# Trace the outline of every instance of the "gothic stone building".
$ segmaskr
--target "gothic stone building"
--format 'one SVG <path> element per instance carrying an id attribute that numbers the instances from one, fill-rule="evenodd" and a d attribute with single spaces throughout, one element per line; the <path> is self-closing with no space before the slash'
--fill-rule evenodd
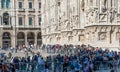
<path id="1" fill-rule="evenodd" d="M 42 33 L 43 43 L 46 44 L 75 44 L 73 45 L 89 44 L 94 46 L 103 47 L 120 47 L 120 0 L 41 0 L 42 2 L 41 7 L 42 7 L 41 11 L 42 17 Z"/>
<path id="2" fill-rule="evenodd" d="M 11 46 L 15 47 L 17 45 L 21 45 L 26 44 L 24 45 L 33 44 L 37 46 L 41 44 L 41 27 L 40 29 L 41 23 L 41 17 L 40 13 L 41 5 L 41 1 L 39 0 L 0 0 L 0 46 L 3 47 L 7 47 Z"/>

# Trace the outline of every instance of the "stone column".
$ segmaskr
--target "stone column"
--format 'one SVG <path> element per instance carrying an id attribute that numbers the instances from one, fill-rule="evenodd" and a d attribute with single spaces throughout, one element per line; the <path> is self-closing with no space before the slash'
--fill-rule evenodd
<path id="1" fill-rule="evenodd" d="M 11 38 L 11 45 L 12 47 L 16 47 L 17 43 L 17 38 L 14 33 L 13 35 L 12 33 Z"/>
<path id="2" fill-rule="evenodd" d="M 107 35 L 107 41 L 109 45 L 110 43 L 110 31 L 107 31 L 106 37 Z"/>
<path id="3" fill-rule="evenodd" d="M 27 37 L 27 33 L 25 33 L 25 46 L 28 46 Z"/>
<path id="4" fill-rule="evenodd" d="M 2 34 L 1 32 L 0 34 L 0 48 L 2 48 Z M 0 33 L 1 31 L 1 29 L 0 27 Z"/>
<path id="5" fill-rule="evenodd" d="M 0 10 L 1 8 L 1 0 L 0 1 Z"/>
<path id="6" fill-rule="evenodd" d="M 35 41 L 34 39 L 35 43 L 34 41 L 34 46 L 36 49 L 37 41 L 37 34 L 35 34 Z"/>

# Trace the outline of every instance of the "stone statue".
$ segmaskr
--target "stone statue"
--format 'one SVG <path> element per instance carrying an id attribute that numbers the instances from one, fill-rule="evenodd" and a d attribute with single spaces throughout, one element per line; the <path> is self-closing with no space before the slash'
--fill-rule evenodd
<path id="1" fill-rule="evenodd" d="M 78 16 L 73 16 L 73 26 L 75 29 L 78 25 Z"/>
<path id="2" fill-rule="evenodd" d="M 84 0 L 82 0 L 81 3 L 81 10 L 84 11 L 84 8 L 85 4 Z"/>
<path id="3" fill-rule="evenodd" d="M 86 12 L 86 16 L 89 23 L 90 22 L 91 23 L 96 22 L 98 15 L 99 17 L 98 13 L 99 15 L 98 10 L 99 9 L 91 8 L 87 11 L 89 12 Z"/>
<path id="4" fill-rule="evenodd" d="M 102 8 L 102 12 L 106 12 L 107 10 L 107 6 L 106 8 L 107 4 L 107 0 L 104 0 L 103 3 L 104 7 Z"/>
<path id="5" fill-rule="evenodd" d="M 87 15 L 88 21 L 88 22 L 93 23 L 94 21 L 94 12 L 92 12 Z"/>
<path id="6" fill-rule="evenodd" d="M 119 39 L 120 37 L 120 32 L 118 32 L 117 35 L 117 39 Z"/>
<path id="7" fill-rule="evenodd" d="M 117 13 L 115 9 L 114 10 L 113 9 L 111 13 L 110 11 L 110 22 L 113 22 L 114 19 L 116 14 Z"/>
<path id="8" fill-rule="evenodd" d="M 64 21 L 64 25 L 63 23 L 62 28 L 63 30 L 66 29 L 67 25 L 67 21 Z"/>
<path id="9" fill-rule="evenodd" d="M 93 3 L 93 0 L 90 0 L 90 5 L 94 4 Z"/>
<path id="10" fill-rule="evenodd" d="M 117 20 L 119 20 L 120 22 L 120 14 L 117 15 Z"/>
<path id="11" fill-rule="evenodd" d="M 80 41 L 83 42 L 85 38 L 84 39 L 84 35 L 80 35 Z"/>
<path id="12" fill-rule="evenodd" d="M 105 8 L 107 4 L 107 0 L 104 0 L 104 6 Z"/>
<path id="13" fill-rule="evenodd" d="M 58 26 L 54 26 L 56 27 L 53 27 L 53 31 L 57 31 L 58 30 Z"/>

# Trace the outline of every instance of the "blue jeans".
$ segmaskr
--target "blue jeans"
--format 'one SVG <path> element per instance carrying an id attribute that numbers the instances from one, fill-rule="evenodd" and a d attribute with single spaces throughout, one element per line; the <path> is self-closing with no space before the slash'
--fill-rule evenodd
<path id="1" fill-rule="evenodd" d="M 38 63 L 38 72 L 42 72 L 44 69 L 43 65 L 39 65 Z"/>

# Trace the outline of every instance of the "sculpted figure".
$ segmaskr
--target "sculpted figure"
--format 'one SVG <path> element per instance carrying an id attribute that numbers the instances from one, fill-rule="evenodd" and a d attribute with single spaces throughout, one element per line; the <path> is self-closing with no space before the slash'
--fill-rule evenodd
<path id="1" fill-rule="evenodd" d="M 117 33 L 117 39 L 119 39 L 120 37 L 120 33 Z"/>
<path id="2" fill-rule="evenodd" d="M 106 5 L 107 7 L 107 0 L 103 0 L 103 3 L 104 7 L 102 8 L 102 12 L 106 12 L 107 8 Z"/>
<path id="3" fill-rule="evenodd" d="M 81 3 L 81 10 L 84 11 L 84 7 L 85 3 L 84 0 L 82 0 Z"/>
<path id="4" fill-rule="evenodd" d="M 99 9 L 91 8 L 87 11 L 89 12 L 86 12 L 86 15 L 88 22 L 92 22 L 90 23 L 96 22 L 96 21 L 98 17 L 98 13 L 99 15 L 98 10 Z"/>
<path id="5" fill-rule="evenodd" d="M 106 38 L 106 33 L 101 33 L 99 36 L 100 41 L 101 40 L 105 40 Z"/>
<path id="6" fill-rule="evenodd" d="M 63 29 L 66 29 L 67 28 L 68 20 L 66 20 L 65 22 L 65 26 L 64 24 Z"/>
<path id="7" fill-rule="evenodd" d="M 74 28 L 78 26 L 77 23 L 78 25 L 78 16 L 73 16 L 73 26 Z"/>
<path id="8" fill-rule="evenodd" d="M 94 4 L 93 3 L 93 0 L 90 0 L 90 5 Z"/>
<path id="9" fill-rule="evenodd" d="M 115 9 L 111 11 L 113 12 L 110 13 L 110 22 L 114 22 L 113 21 L 115 18 L 116 13 L 117 13 Z"/>
<path id="10" fill-rule="evenodd" d="M 80 41 L 83 42 L 84 40 L 84 35 L 80 35 Z"/>

